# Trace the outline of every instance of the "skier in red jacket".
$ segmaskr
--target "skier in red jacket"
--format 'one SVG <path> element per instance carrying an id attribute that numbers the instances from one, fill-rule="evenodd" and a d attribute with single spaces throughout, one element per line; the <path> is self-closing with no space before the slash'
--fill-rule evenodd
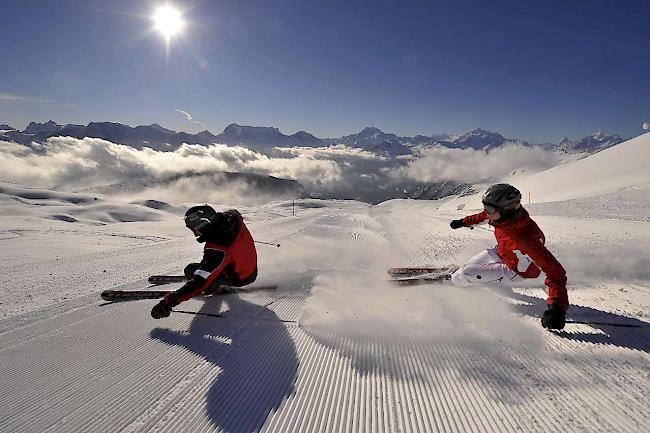
<path id="1" fill-rule="evenodd" d="M 201 243 L 205 242 L 204 253 L 201 263 L 191 263 L 185 269 L 185 274 L 192 279 L 179 289 L 165 296 L 151 311 L 152 318 L 158 319 L 169 316 L 174 306 L 206 291 L 218 292 L 223 289 L 223 285 L 240 287 L 253 283 L 257 276 L 257 256 L 253 238 L 247 228 L 240 213 L 234 209 L 223 212 L 217 212 L 211 207 L 207 205 L 191 207 L 185 214 L 185 224 L 197 237 L 197 241 Z"/>
<path id="2" fill-rule="evenodd" d="M 546 275 L 545 283 L 548 288 L 547 308 L 541 320 L 542 326 L 549 329 L 562 329 L 565 324 L 565 315 L 569 305 L 566 284 L 567 279 L 565 270 L 545 246 L 544 234 L 521 205 L 521 194 L 516 188 L 508 184 L 496 184 L 487 189 L 482 199 L 484 211 L 458 220 L 451 221 L 450 226 L 453 229 L 475 225 L 487 220 L 494 228 L 497 245 L 476 255 L 451 275 L 452 283 L 458 286 L 468 286 L 478 284 L 486 284 L 520 280 L 524 278 L 536 278 L 543 271 Z"/>

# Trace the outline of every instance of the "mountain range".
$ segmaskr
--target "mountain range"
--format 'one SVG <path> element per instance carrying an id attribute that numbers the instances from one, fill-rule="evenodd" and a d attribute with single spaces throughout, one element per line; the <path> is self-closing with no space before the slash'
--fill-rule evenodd
<path id="1" fill-rule="evenodd" d="M 234 123 L 227 126 L 222 133 L 215 135 L 207 130 L 194 134 L 173 131 L 156 124 L 132 127 L 124 124 L 112 122 L 92 122 L 87 125 L 70 124 L 61 125 L 51 121 L 43 123 L 31 122 L 24 130 L 20 131 L 5 124 L 0 124 L 0 137 L 13 142 L 29 145 L 33 142 L 42 142 L 51 137 L 64 136 L 79 138 L 89 137 L 98 138 L 138 148 L 148 147 L 160 151 L 173 151 L 184 143 L 207 145 L 214 143 L 221 143 L 229 145 L 240 145 L 265 153 L 276 147 L 321 147 L 337 144 L 343 144 L 391 157 L 416 153 L 420 150 L 435 146 L 441 146 L 458 149 L 487 150 L 510 143 L 532 146 L 537 145 L 550 149 L 571 153 L 595 153 L 624 141 L 619 135 L 608 135 L 600 132 L 576 141 L 565 138 L 558 143 L 545 143 L 535 144 L 517 139 L 509 139 L 498 133 L 479 128 L 462 134 L 454 135 L 446 134 L 418 135 L 411 137 L 403 137 L 390 133 L 386 133 L 375 127 L 366 127 L 359 132 L 338 138 L 319 138 L 305 131 L 300 131 L 291 135 L 285 135 L 275 127 L 242 126 Z"/>
<path id="2" fill-rule="evenodd" d="M 576 153 L 585 152 L 594 153 L 609 148 L 626 140 L 617 135 L 607 135 L 602 132 L 598 132 L 592 136 L 588 136 L 578 141 L 572 141 L 565 137 L 558 143 L 558 148 L 569 153 Z"/>

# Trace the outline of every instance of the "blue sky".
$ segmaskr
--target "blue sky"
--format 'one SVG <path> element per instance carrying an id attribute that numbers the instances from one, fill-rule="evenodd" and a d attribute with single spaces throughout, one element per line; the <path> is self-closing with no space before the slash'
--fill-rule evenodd
<path id="1" fill-rule="evenodd" d="M 0 0 L 3 19 L 0 34 L 0 121 L 22 129 L 30 121 L 54 120 L 61 123 L 87 123 L 91 121 L 117 121 L 133 125 L 159 123 L 172 129 L 196 132 L 205 128 L 174 110 L 184 110 L 216 134 L 230 123 L 279 127 L 284 134 L 304 130 L 323 138 L 349 134 L 370 125 L 402 135 L 462 132 L 479 127 L 532 141 L 556 141 L 563 137 L 578 138 L 600 130 L 630 137 L 642 133 L 641 124 L 650 120 L 650 1 L 569 0 L 536 2 L 516 1 L 285 1 L 208 0 L 171 2 L 184 12 L 186 30 L 167 45 L 163 37 L 151 29 L 153 12 L 163 1 Z"/>

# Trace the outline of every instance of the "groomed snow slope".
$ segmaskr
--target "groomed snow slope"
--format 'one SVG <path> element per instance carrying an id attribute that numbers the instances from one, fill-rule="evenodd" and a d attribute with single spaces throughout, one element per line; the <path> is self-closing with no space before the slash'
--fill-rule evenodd
<path id="1" fill-rule="evenodd" d="M 588 157 L 571 163 L 555 167 L 519 181 L 522 191 L 531 191 L 535 201 L 559 201 L 609 193 L 623 189 L 643 186 L 647 187 L 650 183 L 650 132 L 609 148 Z"/>
<path id="2" fill-rule="evenodd" d="M 625 203 L 620 206 L 623 212 L 634 210 L 635 206 L 647 206 L 650 201 L 647 194 L 650 183 L 650 132 L 637 137 L 580 160 L 570 161 L 547 170 L 531 175 L 517 173 L 504 181 L 513 184 L 522 192 L 523 201 L 526 205 L 530 199 L 532 203 L 564 202 L 574 200 L 582 200 L 587 198 L 608 196 L 616 199 L 617 195 L 622 195 L 637 203 Z M 477 209 L 481 207 L 480 194 L 456 199 L 443 209 L 450 208 L 463 204 L 467 207 Z M 602 206 L 588 205 L 586 210 L 591 211 Z M 636 212 L 640 216 L 645 212 Z"/>
<path id="3" fill-rule="evenodd" d="M 469 213 L 473 196 L 440 202 L 394 200 L 374 207 L 353 201 L 298 200 L 294 217 L 290 203 L 276 203 L 256 208 L 241 208 L 256 239 L 281 243 L 281 248 L 259 245 L 260 276 L 255 285 L 278 283 L 276 291 L 255 291 L 193 300 L 179 306 L 178 310 L 223 314 L 224 319 L 179 313 L 158 322 L 148 316 L 154 301 L 106 304 L 98 296 L 106 288 L 141 289 L 151 273 L 179 272 L 185 264 L 200 257 L 200 246 L 186 234 L 178 215 L 136 204 L 117 204 L 104 197 L 103 210 L 83 211 L 96 203 L 61 204 L 61 195 L 42 196 L 38 204 L 16 199 L 26 190 L 16 186 L 0 195 L 4 212 L 0 213 L 0 361 L 5 369 L 0 385 L 0 431 L 5 432 L 395 432 L 549 432 L 646 432 L 650 411 L 646 396 L 650 385 L 650 265 L 646 253 L 650 247 L 650 223 L 622 201 L 624 219 L 602 214 L 597 201 L 583 201 L 577 210 L 573 204 L 582 194 L 536 204 L 532 215 L 546 233 L 549 247 L 568 270 L 571 319 L 598 321 L 635 327 L 569 324 L 563 333 L 545 332 L 539 324 L 545 296 L 541 279 L 511 290 L 458 289 L 444 284 L 398 288 L 384 281 L 387 266 L 459 263 L 494 241 L 490 229 L 449 230 L 448 221 Z M 141 221 L 104 223 L 103 218 L 114 205 Z M 90 215 L 85 220 L 74 222 L 47 218 L 62 205 L 68 215 Z M 647 191 L 650 182 L 628 185 Z M 579 161 L 587 174 L 590 159 Z M 648 207 L 648 194 L 636 199 Z"/>

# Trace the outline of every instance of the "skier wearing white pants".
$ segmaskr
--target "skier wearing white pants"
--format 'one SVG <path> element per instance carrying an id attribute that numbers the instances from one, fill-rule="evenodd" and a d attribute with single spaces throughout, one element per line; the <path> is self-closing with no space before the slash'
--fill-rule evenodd
<path id="1" fill-rule="evenodd" d="M 544 313 L 541 321 L 543 327 L 550 329 L 562 329 L 565 324 L 565 315 L 569 305 L 566 283 L 566 273 L 563 267 L 545 246 L 544 234 L 521 205 L 521 194 L 516 188 L 508 184 L 496 184 L 487 189 L 482 199 L 484 210 L 477 214 L 468 216 L 462 219 L 451 221 L 450 228 L 455 229 L 479 224 L 487 220 L 494 228 L 494 232 L 497 242 L 497 246 L 485 250 L 476 255 L 452 274 L 452 283 L 458 286 L 505 284 L 527 278 L 537 278 L 543 271 L 546 275 L 545 283 L 548 288 L 547 309 Z"/>
<path id="2" fill-rule="evenodd" d="M 510 282 L 514 282 L 524 280 L 521 276 L 509 268 L 500 258 L 497 251 L 497 246 L 495 246 L 484 250 L 472 257 L 462 266 L 452 274 L 451 279 L 454 285 L 462 287 L 466 287 L 478 284 L 500 284 Z M 532 261 L 529 257 L 521 255 L 519 262 L 527 262 L 526 268 Z"/>

